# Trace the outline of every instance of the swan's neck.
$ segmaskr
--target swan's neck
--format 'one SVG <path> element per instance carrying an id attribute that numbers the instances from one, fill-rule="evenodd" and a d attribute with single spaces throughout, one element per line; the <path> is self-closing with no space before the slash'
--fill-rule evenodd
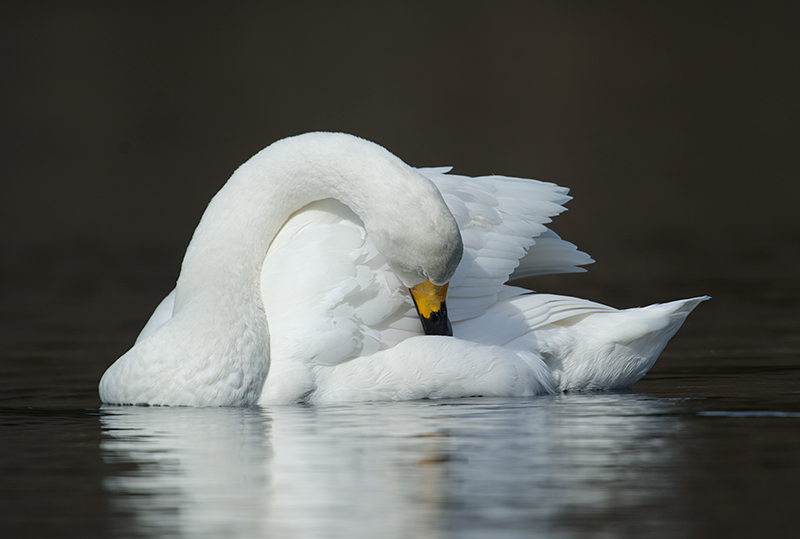
<path id="1" fill-rule="evenodd" d="M 395 205 L 399 196 L 407 196 L 406 189 L 394 182 L 375 181 L 381 177 L 414 176 L 413 170 L 392 154 L 377 145 L 353 137 L 341 138 L 326 132 L 281 140 L 257 154 L 238 169 L 210 203 L 197 228 L 186 252 L 176 290 L 175 313 L 193 302 L 209 297 L 218 309 L 238 311 L 258 309 L 263 317 L 260 289 L 260 278 L 263 262 L 269 245 L 292 214 L 312 202 L 328 198 L 336 199 L 348 206 L 361 217 L 369 232 L 373 209 Z M 314 144 L 307 144 L 310 137 L 318 137 Z"/>

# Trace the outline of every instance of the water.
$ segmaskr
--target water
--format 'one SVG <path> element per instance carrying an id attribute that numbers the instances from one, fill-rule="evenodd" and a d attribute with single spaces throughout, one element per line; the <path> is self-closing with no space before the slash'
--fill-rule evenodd
<path id="1" fill-rule="evenodd" d="M 477 400 L 346 405 L 325 407 L 280 407 L 264 410 L 165 410 L 153 408 L 107 409 L 100 422 L 108 437 L 100 444 L 104 461 L 131 466 L 129 471 L 105 479 L 113 510 L 134 513 L 114 525 L 164 536 L 176 534 L 211 537 L 399 537 L 570 537 L 593 534 L 598 530 L 616 531 L 619 516 L 627 515 L 622 529 L 668 537 L 681 529 L 679 514 L 687 508 L 673 504 L 681 490 L 669 473 L 681 460 L 673 442 L 685 427 L 674 404 L 633 394 L 514 400 Z"/>
<path id="2" fill-rule="evenodd" d="M 100 407 L 95 386 L 105 367 L 129 346 L 145 317 L 170 286 L 180 258 L 180 249 L 122 251 L 95 246 L 67 245 L 19 250 L 2 267 L 2 332 L 4 347 L 0 364 L 0 525 L 3 537 L 659 537 L 791 537 L 800 521 L 796 508 L 800 495 L 800 348 L 796 328 L 800 313 L 789 278 L 762 277 L 748 293 L 687 277 L 655 285 L 605 275 L 569 276 L 541 282 L 543 288 L 575 289 L 575 293 L 624 306 L 638 296 L 668 299 L 710 291 L 716 298 L 694 312 L 649 374 L 629 392 L 515 399 L 486 399 L 234 409 Z"/>

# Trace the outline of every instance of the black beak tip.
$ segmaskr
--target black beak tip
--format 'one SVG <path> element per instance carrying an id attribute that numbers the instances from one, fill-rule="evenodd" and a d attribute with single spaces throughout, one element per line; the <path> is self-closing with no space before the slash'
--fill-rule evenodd
<path id="1" fill-rule="evenodd" d="M 443 302 L 439 311 L 437 312 L 432 312 L 429 318 L 422 316 L 419 317 L 426 335 L 434 335 L 453 336 L 452 326 L 448 317 L 446 307 Z"/>

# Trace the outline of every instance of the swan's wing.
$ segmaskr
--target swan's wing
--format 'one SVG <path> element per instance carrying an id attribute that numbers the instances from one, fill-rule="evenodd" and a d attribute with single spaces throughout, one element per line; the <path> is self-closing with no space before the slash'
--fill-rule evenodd
<path id="1" fill-rule="evenodd" d="M 587 253 L 578 250 L 577 246 L 560 238 L 556 233 L 549 229 L 535 238 L 535 243 L 528 250 L 524 257 L 519 261 L 519 265 L 510 276 L 511 280 L 527 277 L 552 274 L 585 272 L 587 270 L 581 266 L 595 262 Z"/>
<path id="2" fill-rule="evenodd" d="M 273 241 L 266 256 L 262 273 L 262 293 L 271 336 L 271 354 L 274 367 L 284 356 L 296 361 L 334 365 L 358 356 L 369 355 L 422 332 L 409 294 L 367 236 L 361 221 L 349 208 L 334 200 L 324 200 L 310 205 L 292 216 Z"/>
<path id="3" fill-rule="evenodd" d="M 447 174 L 448 168 L 417 169 L 437 185 L 459 226 L 464 244 L 464 255 L 456 273 L 451 281 L 448 297 L 448 309 L 452 321 L 456 322 L 482 315 L 488 307 L 496 302 L 504 284 L 513 273 L 515 278 L 552 273 L 584 271 L 579 265 L 591 263 L 592 259 L 573 245 L 563 240 L 545 226 L 552 218 L 565 210 L 564 205 L 570 199 L 567 188 L 541 181 L 501 176 L 471 177 Z"/>
<path id="4" fill-rule="evenodd" d="M 523 338 L 533 332 L 548 326 L 570 324 L 590 315 L 604 313 L 618 313 L 616 308 L 574 297 L 545 294 L 525 294 L 494 303 L 482 316 L 452 324 L 459 337 L 481 344 L 506 346 Z"/>

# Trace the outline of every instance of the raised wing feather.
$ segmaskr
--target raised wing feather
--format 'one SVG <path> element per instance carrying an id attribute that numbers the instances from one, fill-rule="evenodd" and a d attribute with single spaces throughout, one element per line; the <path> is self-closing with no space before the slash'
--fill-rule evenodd
<path id="1" fill-rule="evenodd" d="M 460 337 L 481 344 L 491 344 L 504 346 L 535 330 L 548 326 L 563 323 L 568 320 L 572 322 L 592 314 L 618 312 L 617 309 L 590 301 L 572 297 L 544 294 L 525 294 L 494 304 L 482 316 L 453 324 L 455 333 Z M 496 320 L 503 320 L 503 324 L 498 324 Z M 523 289 L 517 289 L 522 292 L 530 292 Z"/>
<path id="2" fill-rule="evenodd" d="M 471 177 L 447 174 L 448 168 L 418 169 L 424 175 L 436 184 L 459 225 L 464 243 L 464 255 L 458 269 L 451 282 L 448 297 L 448 307 L 451 320 L 456 322 L 480 316 L 495 302 L 505 283 L 513 273 L 515 278 L 540 274 L 582 271 L 577 265 L 591 263 L 592 259 L 573 245 L 562 240 L 544 225 L 566 209 L 562 206 L 570 199 L 567 189 L 554 184 L 535 180 L 500 176 Z M 519 268 L 521 258 L 526 263 Z"/>
<path id="3" fill-rule="evenodd" d="M 585 272 L 587 270 L 581 266 L 595 262 L 587 253 L 578 250 L 577 246 L 560 238 L 553 230 L 548 230 L 535 238 L 535 243 L 528 250 L 524 257 L 519 260 L 519 264 L 509 279 L 516 279 L 534 276 L 552 274 Z"/>

